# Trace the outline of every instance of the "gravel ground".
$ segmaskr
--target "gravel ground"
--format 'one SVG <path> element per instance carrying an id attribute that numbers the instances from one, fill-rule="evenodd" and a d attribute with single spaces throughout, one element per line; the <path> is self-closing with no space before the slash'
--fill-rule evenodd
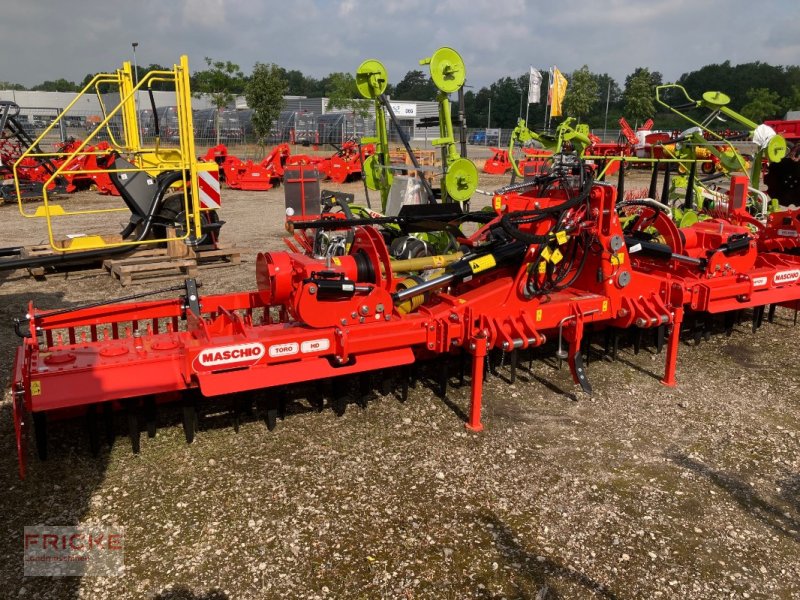
<path id="1" fill-rule="evenodd" d="M 751 334 L 748 313 L 730 338 L 717 332 L 706 342 L 682 342 L 675 390 L 658 384 L 665 358 L 646 346 L 638 355 L 624 339 L 616 362 L 600 356 L 598 343 L 587 371 L 596 392 L 590 397 L 577 391 L 566 368 L 559 369 L 549 346 L 522 362 L 516 383 L 509 385 L 507 368 L 486 382 L 483 434 L 468 434 L 462 425 L 470 391 L 454 378 L 444 401 L 425 382 L 441 364 L 426 365 L 406 401 L 374 391 L 365 410 L 353 401 L 343 417 L 312 410 L 301 388 L 291 398 L 286 419 L 271 433 L 257 417 L 246 418 L 236 434 L 228 412 L 208 414 L 194 444 L 185 445 L 177 411 L 162 410 L 156 439 L 142 438 L 142 453 L 133 455 L 126 437 L 91 457 L 81 422 L 63 422 L 51 436 L 52 459 L 43 463 L 33 458 L 27 481 L 18 481 L 7 383 L 16 341 L 9 320 L 24 313 L 29 298 L 42 307 L 57 307 L 149 289 L 161 284 L 138 284 L 124 289 L 100 271 L 78 271 L 35 281 L 18 271 L 4 276 L 0 352 L 5 398 L 0 408 L 0 578 L 6 598 L 156 598 L 160 599 L 323 598 L 791 598 L 800 597 L 800 474 L 798 336 L 791 311 L 778 309 L 776 321 Z M 125 526 L 125 575 L 112 578 L 22 578 L 22 532 L 24 525 L 66 525 L 81 523 Z M 255 252 L 282 248 L 282 189 L 266 192 L 223 192 L 223 236 L 243 250 L 242 266 L 200 272 L 204 294 L 253 288 Z M 40 224 L 21 220 L 11 207 L 2 207 L 5 245 L 42 239 Z M 506 180 L 483 178 L 481 188 L 492 189 Z M 360 183 L 340 186 L 363 197 Z"/>

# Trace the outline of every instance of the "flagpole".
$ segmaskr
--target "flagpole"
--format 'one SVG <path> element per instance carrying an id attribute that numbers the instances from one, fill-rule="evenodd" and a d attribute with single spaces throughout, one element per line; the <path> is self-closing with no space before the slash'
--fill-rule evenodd
<path id="1" fill-rule="evenodd" d="M 549 104 L 549 111 L 546 124 L 546 129 L 549 130 L 552 118 L 553 95 L 555 90 L 554 85 L 554 72 L 555 66 L 549 70 L 549 92 L 548 96 Z"/>
<path id="2" fill-rule="evenodd" d="M 529 65 L 529 86 L 527 102 L 526 104 L 525 119 L 526 127 L 528 123 L 529 114 L 530 100 L 530 93 L 532 82 L 531 76 L 533 67 Z"/>
<path id="3" fill-rule="evenodd" d="M 607 134 L 607 123 L 609 106 L 610 94 L 610 79 L 608 83 L 607 98 L 605 113 L 604 128 L 603 142 L 608 141 L 606 140 Z"/>
<path id="4" fill-rule="evenodd" d="M 548 68 L 548 94 L 546 99 L 544 115 L 543 129 L 546 130 L 547 128 L 547 117 L 548 111 L 550 104 L 549 88 L 551 79 L 550 76 L 550 72 Z"/>

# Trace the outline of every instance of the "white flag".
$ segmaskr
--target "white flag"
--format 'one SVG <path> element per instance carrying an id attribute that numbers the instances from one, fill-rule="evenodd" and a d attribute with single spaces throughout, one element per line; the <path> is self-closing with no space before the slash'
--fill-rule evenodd
<path id="1" fill-rule="evenodd" d="M 540 97 L 540 88 L 542 80 L 542 76 L 540 72 L 532 67 L 530 68 L 528 98 L 528 104 L 535 103 L 539 103 Z"/>

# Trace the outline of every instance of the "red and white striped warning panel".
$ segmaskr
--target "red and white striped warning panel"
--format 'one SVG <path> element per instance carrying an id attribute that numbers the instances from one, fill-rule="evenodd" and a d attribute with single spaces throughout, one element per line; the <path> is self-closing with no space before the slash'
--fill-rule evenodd
<path id="1" fill-rule="evenodd" d="M 202 208 L 219 209 L 221 205 L 221 197 L 219 177 L 219 170 L 213 170 L 211 171 L 198 171 L 198 197 Z"/>

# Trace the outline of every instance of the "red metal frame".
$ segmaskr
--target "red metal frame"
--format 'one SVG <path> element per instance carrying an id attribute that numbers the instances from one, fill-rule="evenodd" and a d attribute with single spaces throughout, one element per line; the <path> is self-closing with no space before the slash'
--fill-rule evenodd
<path id="1" fill-rule="evenodd" d="M 256 267 L 257 291 L 201 297 L 199 315 L 184 298 L 81 309 L 66 313 L 39 311 L 30 303 L 29 334 L 16 354 L 13 379 L 15 429 L 20 457 L 20 475 L 24 476 L 27 414 L 66 410 L 145 396 L 173 397 L 191 391 L 210 397 L 401 366 L 429 357 L 463 351 L 472 357 L 471 403 L 466 427 L 480 432 L 484 358 L 490 349 L 508 351 L 542 346 L 549 338 L 563 344 L 574 381 L 588 390 L 580 349 L 586 328 L 670 328 L 663 383 L 675 386 L 679 330 L 685 311 L 716 313 L 773 304 L 800 307 L 800 256 L 764 250 L 770 227 L 734 247 L 731 242 L 753 231 L 737 221 L 742 182 L 732 185 L 729 219 L 716 218 L 680 231 L 652 208 L 631 206 L 639 232 L 659 227 L 672 253 L 686 259 L 652 257 L 629 249 L 622 240 L 636 231 L 624 231 L 616 209 L 616 188 L 594 183 L 584 202 L 561 213 L 558 224 L 552 216 L 522 223 L 521 233 L 548 238 L 547 248 L 575 254 L 567 287 L 532 296 L 526 290 L 531 281 L 543 282 L 556 259 L 543 260 L 543 244 L 515 242 L 513 259 L 502 259 L 500 251 L 485 251 L 491 230 L 505 218 L 564 205 L 575 192 L 555 185 L 543 198 L 529 192 L 495 196 L 496 220 L 460 243 L 473 252 L 448 268 L 460 278 L 417 297 L 419 303 L 404 305 L 391 296 L 401 287 L 381 232 L 372 227 L 355 227 L 350 253 L 325 262 L 297 252 L 260 253 Z"/>

